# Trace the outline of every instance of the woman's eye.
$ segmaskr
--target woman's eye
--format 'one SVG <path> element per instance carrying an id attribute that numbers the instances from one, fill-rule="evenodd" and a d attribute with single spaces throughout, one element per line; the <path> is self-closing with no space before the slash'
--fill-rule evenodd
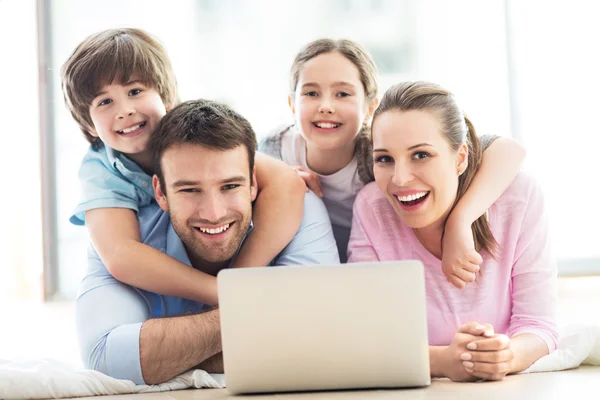
<path id="1" fill-rule="evenodd" d="M 140 89 L 132 89 L 129 93 L 130 96 L 134 96 L 142 92 L 142 90 Z"/>
<path id="2" fill-rule="evenodd" d="M 430 157 L 430 154 L 429 154 L 425 152 L 417 152 L 413 154 L 413 159 L 418 160 L 422 160 Z"/>
<path id="3" fill-rule="evenodd" d="M 313 91 L 309 91 L 311 92 L 307 92 L 303 95 L 311 97 L 316 97 L 318 95 L 317 92 Z"/>
<path id="4" fill-rule="evenodd" d="M 374 159 L 375 163 L 385 164 L 388 163 L 393 162 L 393 161 L 392 157 L 388 156 L 379 156 Z"/>

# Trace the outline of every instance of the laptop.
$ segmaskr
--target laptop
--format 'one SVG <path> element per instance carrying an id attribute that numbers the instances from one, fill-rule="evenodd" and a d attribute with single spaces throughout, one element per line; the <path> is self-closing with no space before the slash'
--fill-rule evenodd
<path id="1" fill-rule="evenodd" d="M 303 266 L 233 269 L 222 270 L 218 275 L 218 285 L 224 369 L 227 388 L 231 393 L 256 393 L 374 388 L 393 388 L 426 386 L 430 384 L 429 358 L 424 275 L 424 267 L 420 261 L 393 261 L 324 266 Z"/>

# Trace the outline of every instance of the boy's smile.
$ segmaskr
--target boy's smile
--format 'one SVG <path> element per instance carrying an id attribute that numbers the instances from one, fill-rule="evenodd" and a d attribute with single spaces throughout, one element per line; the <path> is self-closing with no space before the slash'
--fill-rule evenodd
<path id="1" fill-rule="evenodd" d="M 114 82 L 109 85 L 104 86 L 94 99 L 90 105 L 90 115 L 94 126 L 89 130 L 92 135 L 100 138 L 104 144 L 126 155 L 144 168 L 148 168 L 146 149 L 148 139 L 166 112 L 166 108 L 158 92 L 153 88 L 147 87 L 137 80 L 123 84 Z"/>

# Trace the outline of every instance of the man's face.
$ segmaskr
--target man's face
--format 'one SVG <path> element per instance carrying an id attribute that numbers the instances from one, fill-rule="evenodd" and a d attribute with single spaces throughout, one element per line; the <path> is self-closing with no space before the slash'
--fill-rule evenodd
<path id="1" fill-rule="evenodd" d="M 164 152 L 161 162 L 165 188 L 161 187 L 159 180 L 155 175 L 153 182 L 157 201 L 163 210 L 168 211 L 175 231 L 183 241 L 192 262 L 213 263 L 222 263 L 231 259 L 236 252 L 249 227 L 252 216 L 252 201 L 256 198 L 257 192 L 256 179 L 252 180 L 247 151 L 243 145 L 226 151 L 207 148 L 196 144 L 184 144 L 171 147 Z"/>

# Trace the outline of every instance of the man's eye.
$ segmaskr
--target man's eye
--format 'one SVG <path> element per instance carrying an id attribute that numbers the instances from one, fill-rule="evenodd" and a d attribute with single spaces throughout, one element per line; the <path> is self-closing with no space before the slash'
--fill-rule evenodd
<path id="1" fill-rule="evenodd" d="M 189 193 L 197 193 L 200 191 L 194 188 L 183 188 L 185 189 L 181 189 L 180 192 Z"/>
<path id="2" fill-rule="evenodd" d="M 129 94 L 130 96 L 134 96 L 142 92 L 142 90 L 138 88 L 130 90 Z"/>
<path id="3" fill-rule="evenodd" d="M 430 157 L 430 154 L 426 152 L 415 152 L 413 155 L 413 159 L 418 160 L 422 160 Z"/>
<path id="4" fill-rule="evenodd" d="M 241 185 L 237 184 L 228 184 L 223 186 L 222 189 L 226 191 L 232 190 L 239 187 Z"/>
<path id="5" fill-rule="evenodd" d="M 105 99 L 101 100 L 98 104 L 98 106 L 108 105 L 108 104 L 112 103 L 112 100 L 110 99 Z"/>
<path id="6" fill-rule="evenodd" d="M 384 164 L 390 163 L 393 162 L 393 158 L 389 156 L 385 155 L 381 156 L 379 156 L 374 159 L 375 163 Z"/>
<path id="7" fill-rule="evenodd" d="M 315 91 L 309 91 L 311 92 L 307 92 L 304 94 L 305 96 L 314 97 L 318 96 L 317 92 Z"/>

